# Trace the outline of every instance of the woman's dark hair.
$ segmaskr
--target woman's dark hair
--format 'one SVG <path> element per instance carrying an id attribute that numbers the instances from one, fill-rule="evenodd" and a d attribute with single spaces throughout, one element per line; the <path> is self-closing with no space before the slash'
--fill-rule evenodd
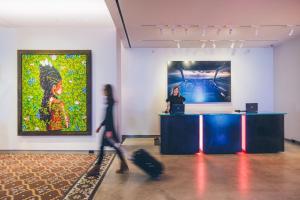
<path id="1" fill-rule="evenodd" d="M 113 92 L 113 88 L 111 84 L 106 84 L 104 87 L 105 93 L 106 91 L 107 99 L 107 103 L 113 103 L 115 102 Z"/>
<path id="2" fill-rule="evenodd" d="M 44 90 L 44 94 L 41 105 L 41 109 L 39 110 L 40 114 L 40 119 L 41 119 L 46 122 L 48 122 L 50 119 L 50 115 L 48 106 L 49 100 L 54 94 L 51 93 L 51 91 L 52 87 L 62 80 L 61 76 L 57 69 L 56 69 L 52 66 L 47 65 L 45 66 L 40 65 L 40 84 L 43 90 Z"/>
<path id="3" fill-rule="evenodd" d="M 177 85 L 176 85 L 172 88 L 171 95 L 174 95 L 174 90 L 177 89 L 178 89 L 178 96 L 180 96 L 179 86 Z"/>

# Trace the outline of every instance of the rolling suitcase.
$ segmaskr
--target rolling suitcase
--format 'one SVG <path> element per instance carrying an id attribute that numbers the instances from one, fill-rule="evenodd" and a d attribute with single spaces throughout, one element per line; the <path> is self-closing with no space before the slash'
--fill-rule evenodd
<path id="1" fill-rule="evenodd" d="M 164 167 L 163 167 L 162 163 L 161 163 L 158 161 L 145 150 L 143 149 L 139 149 L 133 153 L 132 159 L 133 163 L 144 171 L 152 178 L 158 178 L 163 172 Z"/>

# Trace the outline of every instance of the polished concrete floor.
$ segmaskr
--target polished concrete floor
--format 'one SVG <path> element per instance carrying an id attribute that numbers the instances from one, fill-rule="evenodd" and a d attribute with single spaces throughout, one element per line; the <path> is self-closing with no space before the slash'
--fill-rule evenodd
<path id="1" fill-rule="evenodd" d="M 300 145 L 288 143 L 285 144 L 286 151 L 284 153 L 272 154 L 250 154 L 222 155 L 206 155 L 202 154 L 192 155 L 160 155 L 158 146 L 153 146 L 153 139 L 126 139 L 124 146 L 129 155 L 135 150 L 139 148 L 145 148 L 165 164 L 165 172 L 160 180 L 151 180 L 138 168 L 129 161 L 130 173 L 122 175 L 116 174 L 115 171 L 119 165 L 119 160 L 115 159 L 107 174 L 95 195 L 95 200 L 183 200 L 241 200 L 300 200 Z"/>

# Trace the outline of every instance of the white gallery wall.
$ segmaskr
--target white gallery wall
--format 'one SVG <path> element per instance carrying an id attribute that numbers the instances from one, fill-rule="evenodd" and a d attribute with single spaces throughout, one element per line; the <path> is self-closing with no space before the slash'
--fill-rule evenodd
<path id="1" fill-rule="evenodd" d="M 104 103 L 102 95 L 102 88 L 105 83 L 117 84 L 117 71 L 116 32 L 112 23 L 111 27 L 99 28 L 89 28 L 87 27 L 73 28 L 0 28 L 0 122 L 0 150 L 80 150 L 99 149 L 100 135 L 96 135 L 94 131 L 99 124 L 104 114 Z M 92 112 L 93 136 L 44 136 L 40 137 L 28 136 L 17 136 L 17 49 L 46 50 L 92 50 L 92 83 L 93 87 L 92 94 L 92 100 L 93 108 Z"/>
<path id="2" fill-rule="evenodd" d="M 287 41 L 279 46 L 275 47 L 274 52 L 274 74 L 275 102 L 275 110 L 281 112 L 286 112 L 288 113 L 285 118 L 285 137 L 289 139 L 300 141 L 300 100 L 300 91 L 299 93 L 300 80 L 299 76 L 300 72 L 300 37 Z"/>
<path id="3" fill-rule="evenodd" d="M 208 112 L 231 112 L 236 109 L 245 109 L 245 103 L 259 102 L 259 111 L 273 111 L 274 98 L 273 83 L 273 48 L 239 49 L 234 50 L 230 49 L 148 49 L 138 48 L 136 49 L 122 49 L 122 89 L 121 87 L 122 95 L 122 115 L 121 130 L 122 134 L 133 135 L 160 134 L 159 115 L 166 107 L 165 101 L 167 97 L 167 61 L 182 61 L 186 60 L 203 61 L 231 60 L 232 82 L 232 103 L 191 104 L 186 106 L 186 111 L 195 113 Z"/>

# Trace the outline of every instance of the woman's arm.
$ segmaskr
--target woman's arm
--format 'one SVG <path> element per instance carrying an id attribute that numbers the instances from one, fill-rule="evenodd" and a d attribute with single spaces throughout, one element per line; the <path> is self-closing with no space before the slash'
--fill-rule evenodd
<path id="1" fill-rule="evenodd" d="M 96 130 L 97 134 L 99 132 L 102 126 L 105 126 L 107 119 L 107 114 L 105 114 L 105 117 L 103 121 L 101 122 L 99 126 Z"/>
<path id="2" fill-rule="evenodd" d="M 183 103 L 186 99 L 182 96 L 181 95 L 182 101 Z"/>
<path id="3" fill-rule="evenodd" d="M 169 113 L 170 111 L 170 96 L 168 96 L 168 98 L 166 99 L 167 105 L 167 109 L 166 107 L 165 113 Z"/>
<path id="4" fill-rule="evenodd" d="M 167 107 L 165 111 L 165 113 L 169 113 L 170 111 L 170 102 L 167 102 Z"/>
<path id="5" fill-rule="evenodd" d="M 109 102 L 107 106 L 104 120 L 102 121 L 100 125 L 96 131 L 99 132 L 102 126 L 105 126 L 106 128 L 107 129 L 111 129 L 109 128 L 113 125 L 110 124 L 114 123 L 112 121 L 113 115 L 112 117 L 113 103 Z"/>

